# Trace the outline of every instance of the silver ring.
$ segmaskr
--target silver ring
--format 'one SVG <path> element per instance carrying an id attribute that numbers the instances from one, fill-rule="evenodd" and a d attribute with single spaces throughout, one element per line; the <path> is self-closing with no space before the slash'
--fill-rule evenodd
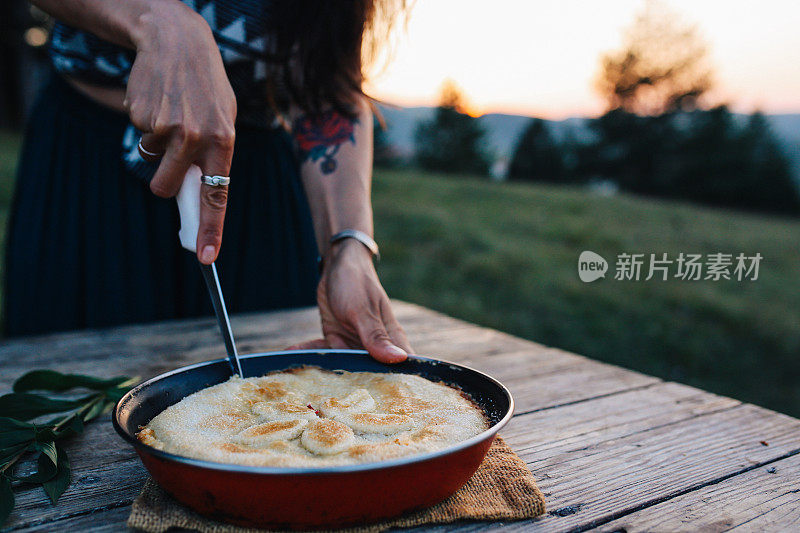
<path id="1" fill-rule="evenodd" d="M 140 153 L 144 158 L 144 156 L 148 156 L 152 158 L 159 158 L 163 156 L 163 154 L 162 153 L 158 153 L 152 152 L 144 148 L 142 143 L 142 139 L 140 137 L 138 144 L 138 149 Z"/>
<path id="2" fill-rule="evenodd" d="M 224 176 L 212 175 L 201 175 L 201 183 L 214 187 L 221 186 L 225 186 L 229 185 L 230 181 L 230 177 Z"/>

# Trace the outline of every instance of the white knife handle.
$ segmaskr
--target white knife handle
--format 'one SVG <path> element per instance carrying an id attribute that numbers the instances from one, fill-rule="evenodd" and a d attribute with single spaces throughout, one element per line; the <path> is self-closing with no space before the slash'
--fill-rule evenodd
<path id="1" fill-rule="evenodd" d="M 183 247 L 188 250 L 196 253 L 196 246 L 199 229 L 200 215 L 200 195 L 202 171 L 196 165 L 192 165 L 187 172 L 182 185 L 176 197 L 180 216 L 180 228 L 179 235 L 180 241 Z"/>

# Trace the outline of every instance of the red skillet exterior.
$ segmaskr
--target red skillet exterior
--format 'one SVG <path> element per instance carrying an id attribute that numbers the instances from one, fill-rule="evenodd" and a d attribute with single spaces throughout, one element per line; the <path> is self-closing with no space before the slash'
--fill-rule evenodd
<path id="1" fill-rule="evenodd" d="M 206 469 L 161 458 L 142 448 L 136 448 L 144 464 L 157 483 L 179 501 L 203 515 L 222 521 L 246 527 L 288 529 L 332 528 L 378 521 L 414 509 L 423 508 L 440 502 L 459 489 L 474 474 L 494 440 L 493 436 L 467 448 L 426 461 L 387 468 L 349 472 L 269 475 Z"/>
<path id="2" fill-rule="evenodd" d="M 463 366 L 416 356 L 398 365 L 384 366 L 369 358 L 365 352 L 356 350 L 298 350 L 245 356 L 241 358 L 245 375 L 263 375 L 269 371 L 305 364 L 351 371 L 393 371 L 417 373 L 458 385 L 484 409 L 493 424 L 488 430 L 451 449 L 385 463 L 328 469 L 301 469 L 284 473 L 279 469 L 261 469 L 209 463 L 167 454 L 140 443 L 134 434 L 155 415 L 192 392 L 226 380 L 231 375 L 225 359 L 193 365 L 165 373 L 135 387 L 118 402 L 112 419 L 117 432 L 134 446 L 143 463 L 157 483 L 176 499 L 201 514 L 218 520 L 243 526 L 288 529 L 319 529 L 374 522 L 438 503 L 459 489 L 476 471 L 499 430 L 513 415 L 513 399 L 507 389 L 493 378 Z"/>

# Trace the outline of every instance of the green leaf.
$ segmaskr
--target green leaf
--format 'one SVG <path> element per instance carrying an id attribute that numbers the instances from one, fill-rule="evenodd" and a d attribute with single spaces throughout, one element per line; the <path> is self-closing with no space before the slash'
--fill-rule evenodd
<path id="1" fill-rule="evenodd" d="M 0 397 L 0 417 L 9 417 L 21 420 L 30 420 L 46 414 L 56 413 L 71 410 L 80 407 L 93 397 L 91 396 L 85 397 L 73 400 L 61 400 L 49 398 L 35 394 L 25 393 L 10 393 Z"/>
<path id="2" fill-rule="evenodd" d="M 54 478 L 58 471 L 57 465 L 44 453 L 40 453 L 37 459 L 37 472 L 24 476 L 14 476 L 13 478 L 19 481 L 26 483 L 41 484 Z"/>
<path id="3" fill-rule="evenodd" d="M 56 439 L 57 435 L 52 425 L 46 425 L 44 426 L 37 426 L 35 438 L 37 442 L 43 442 L 52 441 Z"/>
<path id="4" fill-rule="evenodd" d="M 84 414 L 83 419 L 84 422 L 88 422 L 102 413 L 112 405 L 105 401 L 98 401 Z"/>
<path id="5" fill-rule="evenodd" d="M 117 377 L 109 379 L 102 379 L 90 376 L 75 374 L 64 374 L 51 370 L 35 370 L 24 375 L 17 379 L 13 386 L 14 392 L 20 393 L 35 390 L 42 390 L 56 392 L 63 392 L 75 388 L 83 388 L 100 391 L 115 387 L 129 380 L 129 377 Z"/>
<path id="6" fill-rule="evenodd" d="M 119 401 L 130 389 L 130 387 L 116 387 L 108 389 L 104 392 L 109 401 L 111 401 L 115 403 Z"/>
<path id="7" fill-rule="evenodd" d="M 53 504 L 55 505 L 60 497 L 66 489 L 70 482 L 71 474 L 71 469 L 69 460 L 66 453 L 63 448 L 57 445 L 57 473 L 53 478 L 43 483 L 42 486 Z"/>
<path id="8" fill-rule="evenodd" d="M 0 527 L 4 524 L 13 510 L 15 503 L 14 493 L 11 487 L 11 481 L 6 477 L 0 474 Z"/>
<path id="9" fill-rule="evenodd" d="M 140 381 L 140 377 L 136 376 L 137 377 L 130 378 L 116 386 L 117 387 L 112 387 L 105 390 L 106 397 L 111 401 L 115 403 L 119 401 L 128 391 Z"/>
<path id="10" fill-rule="evenodd" d="M 71 415 L 53 423 L 59 423 L 68 418 L 68 421 L 55 432 L 54 433 L 54 439 L 60 439 L 76 435 L 81 434 L 85 428 L 82 416 Z"/>
<path id="11" fill-rule="evenodd" d="M 43 442 L 37 442 L 36 447 L 51 460 L 54 465 L 57 465 L 58 460 L 56 447 L 54 442 L 50 441 Z"/>
<path id="12" fill-rule="evenodd" d="M 139 383 L 141 380 L 141 376 L 135 376 L 126 379 L 118 384 L 117 386 L 124 389 L 129 390 Z M 122 377 L 118 379 L 123 379 Z"/>
<path id="13" fill-rule="evenodd" d="M 0 417 L 0 450 L 13 447 L 23 443 L 28 443 L 34 440 L 36 435 L 36 426 L 32 424 L 6 417 Z"/>
<path id="14" fill-rule="evenodd" d="M 31 444 L 30 442 L 24 442 L 17 445 L 6 448 L 0 449 L 0 468 L 4 467 L 10 462 L 16 458 L 20 453 L 26 450 Z"/>
<path id="15" fill-rule="evenodd" d="M 109 389 L 105 392 L 107 400 L 114 402 L 114 403 L 118 402 L 127 391 L 127 388 L 116 387 Z"/>

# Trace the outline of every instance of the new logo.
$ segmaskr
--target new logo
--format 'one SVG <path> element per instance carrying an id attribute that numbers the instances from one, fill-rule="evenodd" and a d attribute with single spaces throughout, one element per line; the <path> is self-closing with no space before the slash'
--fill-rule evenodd
<path id="1" fill-rule="evenodd" d="M 586 250 L 581 253 L 578 260 L 578 274 L 581 281 L 588 283 L 604 277 L 608 269 L 608 263 L 603 257 L 591 251 Z"/>

